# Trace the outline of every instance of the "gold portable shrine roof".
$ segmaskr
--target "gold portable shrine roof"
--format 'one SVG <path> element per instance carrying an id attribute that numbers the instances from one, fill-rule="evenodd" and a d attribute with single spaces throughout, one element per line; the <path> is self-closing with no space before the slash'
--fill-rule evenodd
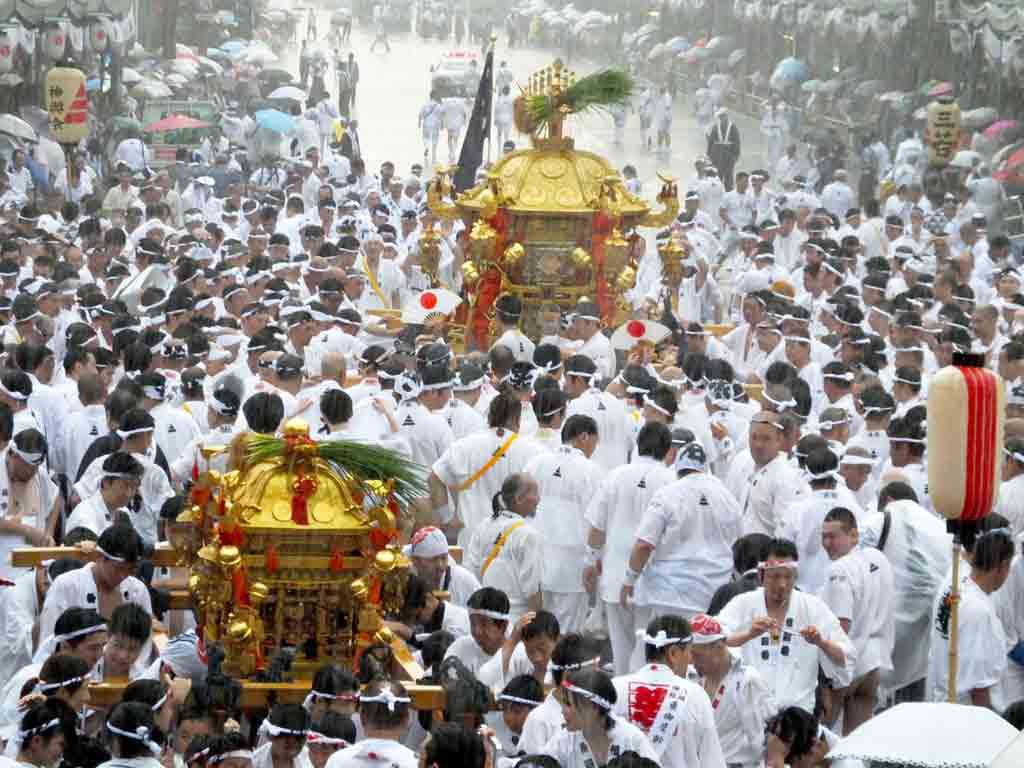
<path id="1" fill-rule="evenodd" d="M 627 191 L 619 174 L 601 157 L 590 152 L 574 150 L 572 139 L 539 139 L 535 148 L 515 151 L 497 161 L 484 182 L 459 196 L 456 203 L 460 209 L 475 213 L 494 206 L 493 180 L 497 182 L 498 206 L 512 213 L 589 215 L 597 211 L 602 188 L 614 191 L 618 210 L 624 216 L 643 216 L 650 210 L 647 204 Z"/>

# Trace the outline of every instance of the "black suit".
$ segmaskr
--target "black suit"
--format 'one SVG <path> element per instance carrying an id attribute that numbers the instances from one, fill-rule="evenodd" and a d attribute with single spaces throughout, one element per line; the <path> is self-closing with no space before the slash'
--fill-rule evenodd
<path id="1" fill-rule="evenodd" d="M 347 158 L 351 162 L 356 159 L 361 158 L 361 148 L 357 131 L 349 127 L 342 136 L 341 145 L 341 154 Z"/>

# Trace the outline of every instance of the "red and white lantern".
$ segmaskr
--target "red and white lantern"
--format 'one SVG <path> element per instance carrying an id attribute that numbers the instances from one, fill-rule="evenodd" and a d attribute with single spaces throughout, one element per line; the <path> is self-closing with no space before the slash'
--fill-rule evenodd
<path id="1" fill-rule="evenodd" d="M 64 30 L 59 26 L 48 26 L 44 33 L 43 47 L 44 53 L 49 59 L 58 60 L 64 57 L 68 44 L 67 37 Z"/>
<path id="2" fill-rule="evenodd" d="M 948 519 L 969 522 L 977 521 L 989 514 L 996 500 L 1003 462 L 1003 440 L 1006 399 L 1004 382 L 996 373 L 983 367 L 957 365 L 945 367 L 935 374 L 929 387 L 927 409 L 928 490 L 934 509 Z"/>
<path id="3" fill-rule="evenodd" d="M 14 57 L 17 43 L 10 31 L 4 31 L 0 36 L 0 73 L 7 73 L 12 71 L 14 64 Z"/>
<path id="4" fill-rule="evenodd" d="M 93 51 L 99 54 L 106 52 L 111 43 L 111 39 L 110 28 L 113 26 L 111 20 L 103 17 L 92 22 L 89 26 L 89 44 Z"/>

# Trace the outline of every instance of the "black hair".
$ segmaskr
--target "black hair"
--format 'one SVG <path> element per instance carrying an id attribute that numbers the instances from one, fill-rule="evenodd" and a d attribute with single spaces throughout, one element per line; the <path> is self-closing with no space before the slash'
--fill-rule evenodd
<path id="1" fill-rule="evenodd" d="M 560 626 L 557 617 L 552 613 L 543 609 L 537 611 L 530 623 L 525 626 L 522 631 L 522 639 L 525 643 L 538 637 L 545 636 L 557 641 L 560 635 Z"/>
<path id="2" fill-rule="evenodd" d="M 539 705 L 544 700 L 544 686 L 532 675 L 528 675 L 524 674 L 513 677 L 505 686 L 502 692 L 503 695 L 512 696 L 519 699 L 524 699 L 535 702 Z M 523 705 L 512 702 L 509 706 L 523 706 Z"/>
<path id="3" fill-rule="evenodd" d="M 777 558 L 798 561 L 799 557 L 797 548 L 794 542 L 788 539 L 782 538 L 774 538 L 768 543 L 766 555 L 766 559 L 773 559 Z"/>
<path id="4" fill-rule="evenodd" d="M 1012 559 L 1014 554 L 1014 545 L 1012 536 L 1004 529 L 994 529 L 978 535 L 974 542 L 971 563 L 973 569 L 986 572 L 991 571 Z"/>
<path id="5" fill-rule="evenodd" d="M 29 454 L 36 453 L 45 456 L 47 452 L 47 443 L 46 439 L 40 431 L 34 428 L 27 428 L 17 433 L 12 439 L 13 444 L 20 450 Z"/>
<path id="6" fill-rule="evenodd" d="M 487 758 L 485 746 L 481 735 L 462 723 L 448 722 L 441 722 L 433 728 L 424 748 L 425 765 L 441 768 L 483 768 Z"/>
<path id="7" fill-rule="evenodd" d="M 560 686 L 566 674 L 576 669 L 580 669 L 583 665 L 600 656 L 601 650 L 600 644 L 595 639 L 576 633 L 569 633 L 561 636 L 553 649 L 551 657 L 551 668 L 553 681 L 556 686 Z"/>
<path id="8" fill-rule="evenodd" d="M 254 432 L 271 435 L 276 433 L 279 426 L 284 417 L 284 406 L 281 397 L 275 393 L 260 392 L 253 395 L 246 400 L 242 408 L 243 413 L 249 426 Z"/>
<path id="9" fill-rule="evenodd" d="M 609 761 L 606 768 L 658 768 L 659 763 L 652 759 L 644 757 L 634 750 L 627 750 Z"/>
<path id="10" fill-rule="evenodd" d="M 638 455 L 650 457 L 662 462 L 672 447 L 672 441 L 671 430 L 664 424 L 656 422 L 649 422 L 642 427 L 637 437 Z"/>
<path id="11" fill-rule="evenodd" d="M 12 409 L 5 403 L 0 403 L 0 439 L 8 441 L 12 438 L 14 425 L 13 414 Z"/>
<path id="12" fill-rule="evenodd" d="M 314 674 L 310 690 L 324 695 L 336 696 L 342 694 L 355 693 L 358 689 L 358 684 L 354 676 L 349 669 L 336 664 L 329 664 L 319 667 Z"/>
<path id="13" fill-rule="evenodd" d="M 508 614 L 510 607 L 510 602 L 506 593 L 494 587 L 484 586 L 472 593 L 467 602 L 467 607 L 470 611 L 477 610 L 483 610 L 501 614 Z M 507 620 L 501 620 L 484 617 L 487 621 L 507 625 Z"/>
<path id="14" fill-rule="evenodd" d="M 50 698 L 31 706 L 22 716 L 18 728 L 21 735 L 22 746 L 26 747 L 33 738 L 40 738 L 44 743 L 48 743 L 58 734 L 64 735 L 67 742 L 74 738 L 74 719 L 70 723 L 70 733 L 68 729 L 67 715 L 71 711 L 64 702 L 54 698 Z M 51 725 L 52 720 L 57 720 L 58 723 Z"/>
<path id="15" fill-rule="evenodd" d="M 853 531 L 858 529 L 857 521 L 852 511 L 844 507 L 833 507 L 826 515 L 823 522 L 837 522 L 841 524 L 846 531 Z"/>
<path id="16" fill-rule="evenodd" d="M 392 729 L 401 727 L 406 724 L 411 707 L 410 703 L 402 702 L 396 702 L 389 705 L 381 702 L 368 702 L 361 698 L 359 708 L 361 722 L 367 727 L 382 729 Z M 364 693 L 366 697 L 372 698 L 382 693 L 386 687 L 390 689 L 392 695 L 398 698 L 408 698 L 407 690 L 402 684 L 396 681 L 374 681 L 367 684 Z"/>
<path id="17" fill-rule="evenodd" d="M 567 419 L 562 426 L 561 433 L 561 440 L 563 444 L 568 444 L 579 437 L 587 435 L 598 435 L 598 426 L 596 421 L 593 417 L 583 414 L 574 414 Z"/>
<path id="18" fill-rule="evenodd" d="M 732 546 L 733 562 L 734 568 L 739 574 L 744 574 L 758 566 L 767 556 L 768 548 L 772 538 L 762 533 L 751 533 L 737 539 Z"/>
<path id="19" fill-rule="evenodd" d="M 679 642 L 665 646 L 659 646 L 645 643 L 644 649 L 646 661 L 653 662 L 664 659 L 669 649 L 674 646 L 688 644 L 692 639 L 692 632 L 689 622 L 682 616 L 667 614 L 655 618 L 649 622 L 646 628 L 647 635 L 654 637 L 663 631 L 668 638 L 678 638 Z"/>
<path id="20" fill-rule="evenodd" d="M 522 402 L 513 395 L 506 393 L 500 393 L 491 400 L 488 410 L 488 427 L 493 428 L 508 428 L 514 422 L 520 420 L 522 409 Z"/>
<path id="21" fill-rule="evenodd" d="M 43 664 L 36 680 L 30 688 L 34 688 L 36 682 L 46 684 L 57 684 L 67 681 L 66 685 L 49 689 L 45 692 L 47 697 L 53 697 L 61 690 L 67 690 L 72 694 L 88 683 L 89 666 L 86 661 L 70 653 L 57 653 L 50 656 Z"/>
<path id="22" fill-rule="evenodd" d="M 1002 716 L 1005 720 L 1018 730 L 1024 730 L 1024 700 L 1019 700 L 1012 703 L 1003 711 Z"/>
<path id="23" fill-rule="evenodd" d="M 903 481 L 891 481 L 879 490 L 878 509 L 883 510 L 890 503 L 894 501 L 905 500 L 909 500 L 915 503 L 919 502 L 917 495 L 913 488 L 907 483 Z"/>
<path id="24" fill-rule="evenodd" d="M 212 745 L 216 742 L 217 737 L 210 734 L 198 734 L 192 738 L 186 746 L 183 756 L 183 759 L 186 766 L 207 766 L 212 750 Z"/>
<path id="25" fill-rule="evenodd" d="M 275 726 L 290 731 L 305 732 L 309 730 L 311 722 L 309 713 L 298 703 L 280 703 L 273 706 L 268 716 L 268 721 Z"/>
<path id="26" fill-rule="evenodd" d="M 45 360 L 53 355 L 53 351 L 47 347 L 24 342 L 17 345 L 14 352 L 14 359 L 19 369 L 28 373 L 34 373 Z"/>
<path id="27" fill-rule="evenodd" d="M 549 426 L 559 413 L 564 413 L 568 400 L 567 394 L 559 388 L 546 388 L 538 390 L 532 399 L 532 407 L 539 426 Z"/>
<path id="28" fill-rule="evenodd" d="M 838 458 L 831 448 L 825 446 L 815 448 L 808 453 L 805 462 L 805 468 L 808 473 L 813 476 L 837 471 L 839 467 L 839 462 Z M 820 485 L 830 487 L 836 485 L 836 479 L 828 477 L 819 478 L 811 477 L 810 482 L 811 486 Z"/>
<path id="29" fill-rule="evenodd" d="M 617 703 L 617 693 L 610 676 L 598 668 L 587 668 L 571 671 L 567 676 L 567 682 L 572 686 L 589 692 L 613 706 Z M 611 728 L 614 722 L 612 711 L 579 694 L 569 691 L 568 695 L 574 706 L 578 706 L 583 703 L 596 708 L 604 715 L 606 728 Z"/>
<path id="30" fill-rule="evenodd" d="M 153 356 L 152 352 L 148 346 L 140 341 L 136 341 L 128 345 L 123 351 L 122 358 L 125 374 L 136 372 L 142 372 L 148 369 L 152 363 Z"/>
<path id="31" fill-rule="evenodd" d="M 351 716 L 332 711 L 327 711 L 314 721 L 312 725 L 312 730 L 321 735 L 333 739 L 343 739 L 348 746 L 356 742 L 357 734 L 356 728 Z"/>
<path id="32" fill-rule="evenodd" d="M 341 389 L 329 389 L 321 396 L 320 407 L 321 413 L 328 424 L 339 424 L 347 422 L 352 418 L 353 410 L 351 397 Z"/>
<path id="33" fill-rule="evenodd" d="M 143 476 L 145 471 L 143 465 L 131 454 L 124 451 L 115 451 L 107 456 L 103 461 L 102 466 L 103 471 L 113 473 L 130 475 L 140 480 Z M 103 475 L 100 482 L 101 486 L 108 482 L 113 482 L 113 478 Z"/>
<path id="34" fill-rule="evenodd" d="M 122 694 L 121 701 L 130 702 L 139 702 L 145 704 L 155 711 L 154 708 L 167 694 L 162 681 L 153 679 L 136 679 L 128 684 Z"/>
<path id="35" fill-rule="evenodd" d="M 119 558 L 129 563 L 135 563 L 145 555 L 145 547 L 141 538 L 129 522 L 119 520 L 102 532 L 97 543 L 97 547 L 110 556 Z"/>
<path id="36" fill-rule="evenodd" d="M 791 764 L 797 759 L 811 752 L 817 740 L 819 725 L 818 720 L 815 716 L 803 709 L 793 706 L 789 706 L 767 720 L 766 731 L 774 734 L 781 740 L 789 745 L 789 749 L 786 759 L 787 764 Z"/>
<path id="37" fill-rule="evenodd" d="M 678 410 L 678 403 L 675 392 L 669 386 L 662 384 L 656 384 L 648 398 L 655 407 L 667 412 L 670 420 L 674 417 Z M 690 381 L 697 381 L 695 378 Z"/>
<path id="38" fill-rule="evenodd" d="M 152 617 L 145 609 L 135 603 L 129 602 L 121 605 L 114 609 L 108 623 L 108 631 L 111 635 L 120 634 L 140 643 L 144 644 L 150 637 L 152 629 Z"/>
<path id="39" fill-rule="evenodd" d="M 110 743 L 117 746 L 117 756 L 122 759 L 130 759 L 152 755 L 146 742 L 161 744 L 165 738 L 155 724 L 153 712 L 148 705 L 136 702 L 120 702 L 114 706 L 106 720 Z M 111 731 L 111 727 L 141 736 L 141 739 L 122 737 Z"/>
<path id="40" fill-rule="evenodd" d="M 494 517 L 497 517 L 503 509 L 509 510 L 516 497 L 517 497 L 525 481 L 529 479 L 527 475 L 520 473 L 515 473 L 505 478 L 499 491 L 492 496 L 492 513 Z"/>

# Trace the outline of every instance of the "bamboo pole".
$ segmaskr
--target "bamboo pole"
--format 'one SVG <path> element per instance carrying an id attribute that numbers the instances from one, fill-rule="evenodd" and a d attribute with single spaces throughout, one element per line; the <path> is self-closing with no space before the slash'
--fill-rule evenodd
<path id="1" fill-rule="evenodd" d="M 960 593 L 959 587 L 960 557 L 961 544 L 959 533 L 955 533 L 953 543 L 952 584 L 950 595 L 948 670 L 947 700 L 951 703 L 956 703 L 957 699 L 958 642 L 958 620 Z"/>

